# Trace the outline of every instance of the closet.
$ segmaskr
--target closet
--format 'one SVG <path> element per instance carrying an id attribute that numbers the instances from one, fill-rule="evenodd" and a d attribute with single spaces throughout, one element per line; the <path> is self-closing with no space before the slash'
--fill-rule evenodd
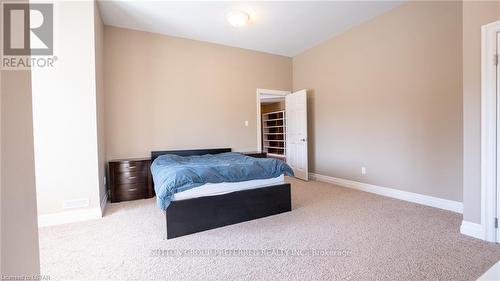
<path id="1" fill-rule="evenodd" d="M 267 153 L 267 156 L 277 158 L 282 160 L 286 160 L 286 113 L 284 107 L 284 100 L 279 102 L 262 104 L 261 108 L 262 116 L 261 118 L 262 122 L 261 129 L 262 127 L 262 151 Z"/>

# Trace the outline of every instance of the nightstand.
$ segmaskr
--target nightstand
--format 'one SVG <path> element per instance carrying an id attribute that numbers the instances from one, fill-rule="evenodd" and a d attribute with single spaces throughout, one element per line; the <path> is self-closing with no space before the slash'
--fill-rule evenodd
<path id="1" fill-rule="evenodd" d="M 140 159 L 127 159 L 113 160 L 109 162 L 109 183 L 111 199 L 111 202 L 117 202 L 149 198 L 154 196 L 152 188 L 152 181 L 150 169 L 151 162 L 149 158 L 142 158 Z"/>
<path id="2" fill-rule="evenodd" d="M 240 152 L 243 154 L 247 156 L 253 157 L 256 158 L 267 158 L 267 153 L 265 152 L 261 152 L 254 151 L 250 152 Z"/>

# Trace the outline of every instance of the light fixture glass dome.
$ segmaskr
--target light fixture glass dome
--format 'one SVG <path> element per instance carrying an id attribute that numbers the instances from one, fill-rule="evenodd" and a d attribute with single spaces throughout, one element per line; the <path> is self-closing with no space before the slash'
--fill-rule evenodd
<path id="1" fill-rule="evenodd" d="M 232 25 L 236 27 L 241 27 L 245 25 L 246 25 L 249 20 L 249 16 L 247 13 L 240 11 L 230 11 L 226 16 L 227 21 Z"/>

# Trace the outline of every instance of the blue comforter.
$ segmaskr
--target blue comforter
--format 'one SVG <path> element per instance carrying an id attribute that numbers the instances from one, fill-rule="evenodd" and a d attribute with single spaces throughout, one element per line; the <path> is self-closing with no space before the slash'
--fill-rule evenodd
<path id="1" fill-rule="evenodd" d="M 278 177 L 282 174 L 289 175 L 293 175 L 292 169 L 284 162 L 276 159 L 268 158 L 256 158 L 233 152 L 212 155 L 192 156 L 185 157 L 169 154 L 160 156 L 154 160 L 151 166 L 158 206 L 165 211 L 170 204 L 173 194 L 197 187 L 207 183 L 236 182 L 260 179 L 265 179 Z"/>

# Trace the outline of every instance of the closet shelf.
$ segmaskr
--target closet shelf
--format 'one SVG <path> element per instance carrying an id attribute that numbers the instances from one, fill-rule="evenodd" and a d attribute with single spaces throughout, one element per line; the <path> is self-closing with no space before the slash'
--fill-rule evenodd
<path id="1" fill-rule="evenodd" d="M 281 158 L 281 159 L 285 158 L 286 150 L 286 115 L 284 110 L 279 110 L 281 111 L 276 111 L 262 114 L 262 127 L 263 143 L 262 150 L 272 157 Z M 270 138 L 276 138 L 275 140 Z"/>
<path id="2" fill-rule="evenodd" d="M 273 114 L 283 113 L 286 111 L 282 110 L 281 111 L 277 111 L 265 113 L 262 115 L 267 115 L 265 116 Z"/>
<path id="3" fill-rule="evenodd" d="M 285 148 L 286 147 L 282 147 L 270 146 L 264 146 L 264 148 L 268 148 L 277 149 L 284 150 Z"/>

